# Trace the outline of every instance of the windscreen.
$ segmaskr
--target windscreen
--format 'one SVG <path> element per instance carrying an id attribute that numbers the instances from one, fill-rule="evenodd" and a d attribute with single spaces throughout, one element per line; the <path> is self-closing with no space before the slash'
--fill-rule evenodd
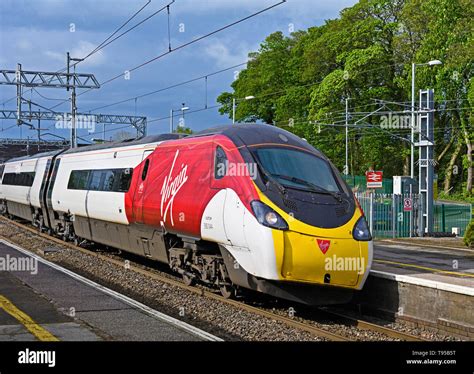
<path id="1" fill-rule="evenodd" d="M 302 151 L 280 147 L 273 148 L 257 148 L 254 151 L 259 161 L 267 173 L 276 179 L 283 185 L 310 190 L 315 186 L 322 189 L 333 192 L 342 192 L 336 180 L 329 163 L 325 160 L 312 154 Z"/>

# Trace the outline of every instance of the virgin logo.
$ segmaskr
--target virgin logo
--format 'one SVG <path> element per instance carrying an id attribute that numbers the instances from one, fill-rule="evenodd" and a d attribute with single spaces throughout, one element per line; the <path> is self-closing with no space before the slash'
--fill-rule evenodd
<path id="1" fill-rule="evenodd" d="M 327 254 L 325 253 L 329 250 L 330 244 L 330 240 L 323 240 L 317 239 L 317 242 L 319 247 L 323 254 Z"/>
<path id="2" fill-rule="evenodd" d="M 174 227 L 173 214 L 173 208 L 174 200 L 178 192 L 188 179 L 187 170 L 187 165 L 182 164 L 181 169 L 177 175 L 173 176 L 173 172 L 176 161 L 179 154 L 179 150 L 177 150 L 169 173 L 165 178 L 161 192 L 161 215 L 163 222 L 166 222 L 167 216 L 169 211 L 171 219 L 171 223 Z"/>

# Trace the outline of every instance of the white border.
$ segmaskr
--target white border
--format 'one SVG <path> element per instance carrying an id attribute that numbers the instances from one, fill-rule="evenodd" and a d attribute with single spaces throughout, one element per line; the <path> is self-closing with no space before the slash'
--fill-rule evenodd
<path id="1" fill-rule="evenodd" d="M 224 340 L 200 329 L 155 310 L 141 303 L 126 296 L 101 285 L 73 272 L 58 265 L 48 261 L 37 255 L 3 239 L 0 239 L 0 242 L 26 255 L 31 257 L 44 264 L 69 276 L 83 283 L 130 305 L 142 311 L 151 316 L 161 320 L 178 328 L 194 335 L 208 341 L 224 341 Z"/>

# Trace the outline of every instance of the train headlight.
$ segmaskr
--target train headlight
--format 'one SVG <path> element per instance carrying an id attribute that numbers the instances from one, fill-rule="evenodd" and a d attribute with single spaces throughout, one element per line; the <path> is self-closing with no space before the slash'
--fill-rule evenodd
<path id="1" fill-rule="evenodd" d="M 265 204 L 260 201 L 255 200 L 251 202 L 252 209 L 259 223 L 265 226 L 272 228 L 283 230 L 288 230 L 288 225 L 286 221 L 276 212 Z"/>
<path id="2" fill-rule="evenodd" d="M 372 237 L 366 220 L 364 216 L 361 216 L 355 225 L 353 231 L 353 236 L 355 240 L 362 241 L 368 241 L 372 240 Z"/>

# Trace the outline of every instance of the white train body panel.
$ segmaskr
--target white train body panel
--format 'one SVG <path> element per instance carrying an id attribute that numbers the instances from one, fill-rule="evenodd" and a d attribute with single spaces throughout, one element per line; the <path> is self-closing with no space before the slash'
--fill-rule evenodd
<path id="1" fill-rule="evenodd" d="M 30 190 L 30 204 L 35 208 L 41 208 L 41 198 L 40 193 L 42 184 L 46 170 L 46 168 L 48 161 L 48 157 L 42 157 L 37 160 L 35 178 Z"/>
<path id="2" fill-rule="evenodd" d="M 30 197 L 31 187 L 26 186 L 6 185 L 2 185 L 0 198 L 13 202 L 26 205 L 30 205 Z M 29 159 L 27 160 L 21 160 L 13 162 L 7 163 L 5 165 L 4 175 L 8 173 L 16 173 L 35 172 L 36 170 L 37 159 Z M 38 175 L 39 176 L 35 175 L 35 180 L 37 177 L 42 178 Z"/>
<path id="3" fill-rule="evenodd" d="M 52 206 L 55 211 L 114 223 L 125 224 L 129 224 L 126 214 L 125 207 L 125 193 L 117 192 L 113 192 L 77 190 L 68 189 L 69 178 L 73 170 L 89 170 L 134 168 L 142 161 L 144 153 L 155 148 L 160 142 L 140 145 L 134 145 L 127 147 L 112 148 L 67 154 L 69 153 L 64 154 L 59 157 L 60 163 L 52 194 Z"/>
<path id="4" fill-rule="evenodd" d="M 252 213 L 248 210 L 233 189 L 227 189 L 219 191 L 208 204 L 202 217 L 201 226 L 201 238 L 217 242 L 223 245 L 232 255 L 240 266 L 247 272 L 253 275 L 267 279 L 279 280 L 279 278 L 276 262 L 272 229 L 271 229 L 260 224 Z"/>

